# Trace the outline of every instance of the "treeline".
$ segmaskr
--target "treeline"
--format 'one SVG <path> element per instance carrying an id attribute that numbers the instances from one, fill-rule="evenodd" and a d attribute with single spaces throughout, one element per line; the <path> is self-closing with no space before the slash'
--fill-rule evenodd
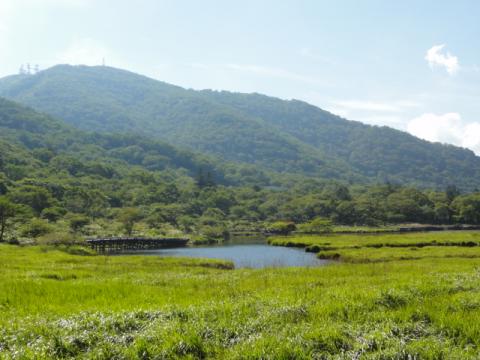
<path id="1" fill-rule="evenodd" d="M 336 224 L 376 226 L 411 222 L 441 224 L 465 223 L 480 224 L 480 192 L 462 193 L 453 185 L 442 191 L 424 190 L 392 184 L 348 186 L 344 183 L 313 179 L 298 175 L 273 173 L 260 170 L 256 166 L 221 162 L 216 159 L 181 150 L 167 144 L 132 135 L 102 135 L 82 132 L 47 116 L 0 98 L 0 239 L 43 239 L 47 240 L 76 239 L 87 236 L 104 236 L 136 233 L 148 236 L 183 234 L 202 240 L 223 238 L 231 231 L 272 229 L 272 224 L 281 221 L 304 225 L 315 219 L 317 224 L 332 222 Z"/>
<path id="2" fill-rule="evenodd" d="M 349 187 L 335 183 L 303 182 L 288 190 L 253 187 L 239 187 L 216 185 L 212 179 L 203 175 L 193 179 L 186 176 L 169 182 L 157 174 L 141 171 L 134 171 L 121 178 L 108 179 L 97 177 L 85 176 L 74 182 L 59 179 L 47 178 L 41 181 L 28 178 L 15 182 L 7 181 L 3 175 L 0 184 L 0 218 L 10 238 L 30 238 L 62 233 L 90 236 L 97 235 L 141 234 L 146 235 L 187 234 L 200 239 L 216 239 L 226 237 L 230 231 L 262 230 L 279 221 L 286 221 L 298 224 L 307 223 L 319 218 L 330 220 L 333 224 L 379 226 L 388 224 L 411 223 L 450 224 L 459 223 L 480 224 L 480 193 L 460 194 L 453 185 L 444 191 L 422 191 L 417 189 L 387 184 L 367 187 Z"/>
<path id="3" fill-rule="evenodd" d="M 358 183 L 390 182 L 413 185 L 425 188 L 444 188 L 451 183 L 470 191 L 480 186 L 480 159 L 472 151 L 438 143 L 434 144 L 414 137 L 410 134 L 386 127 L 371 126 L 346 120 L 301 101 L 286 101 L 257 94 L 243 94 L 224 92 L 187 90 L 115 68 L 59 65 L 32 76 L 16 76 L 0 79 L 0 94 L 55 116 L 78 128 L 94 132 L 140 134 L 229 161 L 254 165 L 263 171 Z M 148 164 L 155 164 L 154 158 Z"/>

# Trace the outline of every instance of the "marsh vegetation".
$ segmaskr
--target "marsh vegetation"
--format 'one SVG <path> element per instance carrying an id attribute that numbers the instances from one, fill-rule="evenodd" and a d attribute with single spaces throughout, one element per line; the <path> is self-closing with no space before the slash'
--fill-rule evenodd
<path id="1" fill-rule="evenodd" d="M 128 359 L 181 358 L 354 359 L 477 359 L 480 353 L 480 289 L 479 232 L 365 236 L 360 235 L 307 236 L 271 239 L 277 244 L 284 238 L 285 243 L 328 247 L 317 254 L 333 252 L 340 253 L 339 261 L 327 266 L 254 269 L 232 269 L 231 263 L 210 259 L 175 258 L 152 256 L 129 256 L 74 255 L 69 248 L 0 246 L 0 260 L 3 270 L 0 275 L 0 340 L 1 358 L 63 358 Z M 404 256 L 411 251 L 416 257 Z"/>

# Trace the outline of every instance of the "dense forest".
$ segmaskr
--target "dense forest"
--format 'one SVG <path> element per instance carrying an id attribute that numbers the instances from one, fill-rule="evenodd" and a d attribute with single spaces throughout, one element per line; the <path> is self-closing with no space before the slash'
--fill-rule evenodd
<path id="1" fill-rule="evenodd" d="M 224 92 L 188 90 L 115 68 L 59 65 L 33 75 L 17 75 L 0 79 L 0 95 L 50 114 L 82 130 L 109 133 L 134 133 L 164 141 L 180 148 L 199 152 L 225 161 L 253 165 L 255 170 L 326 180 L 335 180 L 358 184 L 392 183 L 441 190 L 452 184 L 464 191 L 472 191 L 480 186 L 480 159 L 470 150 L 421 140 L 403 132 L 386 127 L 377 127 L 346 120 L 301 101 L 287 101 L 256 94 L 243 94 Z"/>
<path id="2" fill-rule="evenodd" d="M 127 234 L 158 235 L 185 234 L 199 240 L 220 239 L 237 230 L 280 230 L 287 225 L 306 229 L 305 224 L 380 225 L 414 222 L 444 224 L 461 223 L 480 224 L 480 192 L 462 192 L 453 184 L 442 190 L 422 190 L 389 182 L 370 185 L 350 185 L 346 182 L 336 181 L 262 171 L 257 166 L 232 163 L 179 149 L 167 144 L 133 135 L 96 134 L 79 130 L 59 120 L 7 100 L 0 99 L 0 237 L 9 240 L 35 238 L 49 240 L 74 240 L 86 236 Z"/>

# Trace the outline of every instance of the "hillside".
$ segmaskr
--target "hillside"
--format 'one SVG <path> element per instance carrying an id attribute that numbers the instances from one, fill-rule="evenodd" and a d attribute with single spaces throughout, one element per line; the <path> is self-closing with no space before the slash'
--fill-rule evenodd
<path id="1" fill-rule="evenodd" d="M 60 65 L 31 76 L 19 75 L 0 79 L 0 95 L 28 105 L 63 119 L 78 128 L 91 131 L 136 133 L 160 139 L 174 145 L 221 157 L 225 160 L 258 165 L 264 169 L 291 174 L 299 174 L 326 179 L 339 179 L 354 182 L 392 182 L 427 187 L 444 188 L 449 184 L 454 184 L 467 191 L 480 186 L 480 159 L 471 151 L 448 145 L 436 144 L 421 140 L 403 132 L 384 127 L 376 127 L 346 120 L 301 101 L 286 101 L 256 94 L 188 90 L 129 72 L 112 68 Z"/>
<path id="2" fill-rule="evenodd" d="M 185 223 L 183 228 L 191 231 L 193 224 L 209 234 L 196 219 L 209 209 L 214 208 L 224 216 L 223 212 L 216 208 L 228 210 L 234 204 L 231 193 L 225 194 L 224 185 L 246 184 L 269 185 L 269 177 L 257 169 L 225 163 L 153 140 L 134 135 L 101 134 L 85 132 L 52 117 L 0 97 L 0 210 L 10 206 L 15 208 L 15 219 L 10 221 L 6 237 L 14 240 L 22 237 L 33 238 L 50 234 L 55 241 L 70 236 L 69 227 L 80 217 L 81 227 L 91 224 L 90 228 L 83 229 L 81 235 L 114 234 L 123 231 L 120 220 L 124 213 L 137 219 L 142 218 L 146 228 L 143 233 L 164 233 L 180 226 L 178 222 L 182 218 Z M 75 233 L 80 229 L 72 228 Z"/>
<path id="3" fill-rule="evenodd" d="M 101 134 L 85 132 L 52 117 L 0 97 L 0 205 L 7 203 L 19 208 L 8 234 L 8 238 L 50 236 L 56 239 L 70 236 L 72 232 L 86 236 L 125 233 L 132 234 L 134 222 L 140 222 L 136 231 L 143 235 L 150 235 L 188 233 L 202 240 L 222 239 L 231 229 L 256 229 L 281 219 L 301 223 L 320 217 L 342 224 L 363 224 L 374 225 L 407 222 L 438 223 L 480 223 L 480 205 L 479 194 L 460 195 L 456 188 L 452 188 L 447 192 L 422 191 L 417 189 L 388 184 L 373 186 L 346 186 L 342 183 L 322 181 L 300 176 L 264 172 L 252 165 L 226 163 L 136 135 Z M 82 226 L 90 225 L 81 231 L 75 227 L 79 215 Z M 286 187 L 290 191 L 278 191 Z M 134 220 L 125 222 L 126 217 Z"/>
<path id="4" fill-rule="evenodd" d="M 88 133 L 73 127 L 48 115 L 40 113 L 10 101 L 0 98 L 0 139 L 6 148 L 2 153 L 4 157 L 13 154 L 27 159 L 31 156 L 36 157 L 48 163 L 60 156 L 68 156 L 77 161 L 95 161 L 113 166 L 136 166 L 147 171 L 178 170 L 194 177 L 200 169 L 212 173 L 220 181 L 224 181 L 224 176 L 215 161 L 206 157 L 197 155 L 191 152 L 177 149 L 171 145 L 132 135 L 115 135 Z M 7 159 L 3 161 L 7 168 L 19 161 Z M 16 148 L 20 151 L 8 151 L 9 148 Z"/>

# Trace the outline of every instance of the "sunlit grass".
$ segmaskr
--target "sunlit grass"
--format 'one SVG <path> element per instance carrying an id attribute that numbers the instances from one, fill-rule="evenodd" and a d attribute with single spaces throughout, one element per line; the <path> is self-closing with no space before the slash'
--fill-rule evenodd
<path id="1" fill-rule="evenodd" d="M 268 240 L 273 245 L 306 247 L 309 246 L 317 246 L 323 250 L 333 250 L 345 248 L 376 247 L 403 247 L 442 246 L 480 246 L 480 232 L 476 231 L 454 232 L 436 232 L 393 234 L 338 234 L 316 235 L 301 235 L 278 237 L 273 237 Z"/>
<path id="2" fill-rule="evenodd" d="M 194 358 L 349 359 L 353 358 L 390 359 L 476 359 L 480 356 L 480 260 L 473 258 L 431 258 L 358 264 L 335 264 L 316 268 L 241 269 L 235 270 L 223 269 L 223 263 L 214 261 L 146 256 L 78 256 L 48 248 L 4 246 L 0 246 L 0 312 L 0 358 L 69 358 L 74 357 L 103 359 Z M 372 254 L 385 249 L 365 248 Z M 394 251 L 412 251 L 408 248 L 390 248 Z M 429 251 L 426 246 L 413 251 Z M 450 251 L 455 247 L 438 247 Z M 351 252 L 365 249 L 343 249 Z M 462 247 L 466 251 L 478 249 Z"/>
<path id="3" fill-rule="evenodd" d="M 476 247 L 438 246 L 427 246 L 425 247 L 408 247 L 394 248 L 390 247 L 372 248 L 365 247 L 358 249 L 343 248 L 338 250 L 322 251 L 318 252 L 318 257 L 322 259 L 332 259 L 347 262 L 381 262 L 399 260 L 412 260 L 428 258 L 432 259 L 439 258 L 480 258 L 480 247 Z"/>

